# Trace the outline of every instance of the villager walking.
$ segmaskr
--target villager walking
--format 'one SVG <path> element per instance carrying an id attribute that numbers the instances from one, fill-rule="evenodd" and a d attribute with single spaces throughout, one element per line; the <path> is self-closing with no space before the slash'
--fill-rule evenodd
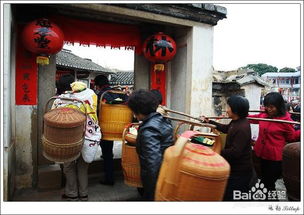
<path id="1" fill-rule="evenodd" d="M 136 150 L 139 156 L 141 172 L 141 178 L 143 186 L 143 200 L 149 201 L 153 201 L 155 192 L 156 184 L 163 157 L 164 152 L 167 148 L 173 144 L 173 129 L 171 123 L 160 114 L 161 113 L 156 112 L 159 102 L 155 96 L 150 91 L 142 90 L 138 90 L 133 92 L 130 96 L 128 101 L 128 105 L 133 112 L 136 117 L 141 123 L 139 126 L 137 139 L 136 144 Z"/>
<path id="2" fill-rule="evenodd" d="M 248 114 L 249 108 L 249 103 L 247 99 L 243 97 L 239 96 L 232 96 L 227 100 L 228 105 L 226 110 L 228 115 L 232 119 L 229 124 L 223 124 L 207 119 L 209 118 L 201 117 L 205 122 L 216 125 L 216 129 L 224 133 L 227 133 L 226 142 L 224 149 L 222 149 L 220 154 L 227 160 L 231 167 L 231 170 L 223 200 L 226 201 L 234 201 L 234 191 L 242 192 L 248 193 L 249 189 L 249 185 L 252 177 L 253 169 L 253 165 L 251 155 L 251 130 L 249 122 L 246 118 Z"/>
<path id="3" fill-rule="evenodd" d="M 103 117 L 99 115 L 100 110 L 100 103 L 103 102 L 110 104 L 114 104 L 116 103 L 116 99 L 117 99 L 121 100 L 118 102 L 122 103 L 126 103 L 128 96 L 125 94 L 119 94 L 108 92 L 106 91 L 113 90 L 110 86 L 109 81 L 107 77 L 103 75 L 99 75 L 94 78 L 94 83 L 96 87 L 96 93 L 98 97 L 98 118 Z M 114 170 L 114 155 L 113 150 L 114 142 L 113 140 L 109 140 L 101 139 L 100 142 L 100 146 L 101 148 L 104 167 L 104 178 L 100 180 L 100 184 L 107 185 L 114 185 L 115 181 Z M 100 100 L 102 99 L 103 101 Z"/>
<path id="4" fill-rule="evenodd" d="M 59 98 L 63 98 L 76 99 L 83 101 L 85 105 L 59 99 L 55 100 L 52 108 L 65 107 L 74 108 L 87 113 L 86 127 L 84 144 L 82 148 L 81 154 L 76 160 L 69 162 L 65 162 L 63 165 L 63 171 L 65 175 L 66 179 L 65 189 L 61 199 L 66 200 L 77 200 L 88 201 L 88 169 L 89 165 L 94 159 L 97 150 L 97 146 L 101 137 L 100 129 L 98 125 L 97 110 L 97 96 L 93 90 L 87 88 L 86 84 L 79 82 L 74 82 L 74 77 L 71 75 L 65 75 L 60 78 L 57 86 L 60 93 Z"/>
<path id="5" fill-rule="evenodd" d="M 282 174 L 282 155 L 283 149 L 287 142 L 292 142 L 299 141 L 300 137 L 300 130 L 296 130 L 292 124 L 267 121 L 250 120 L 250 123 L 254 123 L 259 124 L 259 135 L 254 146 L 254 151 L 256 155 L 260 159 L 261 173 L 261 181 L 269 191 L 275 190 L 275 184 L 276 180 L 280 178 Z M 249 115 L 249 117 L 261 118 L 266 119 L 276 119 L 283 120 L 292 121 L 290 114 L 286 110 L 283 97 L 280 93 L 275 92 L 271 92 L 266 95 L 263 102 L 265 109 L 265 113 L 262 113 L 254 115 Z"/>

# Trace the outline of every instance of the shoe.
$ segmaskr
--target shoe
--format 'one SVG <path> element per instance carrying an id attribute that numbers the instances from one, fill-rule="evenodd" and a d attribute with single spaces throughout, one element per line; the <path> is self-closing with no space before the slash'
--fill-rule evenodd
<path id="1" fill-rule="evenodd" d="M 111 181 L 101 180 L 99 183 L 103 185 L 108 185 L 113 186 L 115 184 L 114 181 Z"/>
<path id="2" fill-rule="evenodd" d="M 82 201 L 88 201 L 88 195 L 84 196 L 79 196 L 79 200 Z"/>
<path id="3" fill-rule="evenodd" d="M 77 201 L 78 199 L 77 195 L 76 197 L 70 197 L 64 194 L 61 196 L 62 200 L 69 201 Z"/>

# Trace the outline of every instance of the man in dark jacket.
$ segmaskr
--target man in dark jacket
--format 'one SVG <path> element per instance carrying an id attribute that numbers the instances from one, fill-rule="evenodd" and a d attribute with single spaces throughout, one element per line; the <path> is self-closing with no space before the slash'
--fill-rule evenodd
<path id="1" fill-rule="evenodd" d="M 114 157 L 113 150 L 113 141 L 105 140 L 101 139 L 100 144 L 104 165 L 104 179 L 100 180 L 100 184 L 107 185 L 114 185 L 115 181 L 114 180 L 114 164 L 113 155 Z M 99 116 L 99 107 L 100 99 L 102 95 L 105 91 L 112 90 L 112 89 L 109 84 L 108 78 L 103 75 L 99 75 L 95 77 L 94 82 L 96 89 L 96 93 L 98 97 L 98 103 L 97 112 Z M 114 98 L 111 94 L 105 94 L 103 97 L 103 101 L 111 101 L 116 98 Z"/>
<path id="2" fill-rule="evenodd" d="M 104 179 L 100 180 L 100 184 L 107 185 L 114 185 L 115 181 L 114 174 L 114 162 L 113 158 L 114 156 L 113 151 L 113 147 L 114 141 L 101 139 L 100 144 L 103 159 L 104 163 Z M 100 101 L 102 98 L 102 101 L 111 104 L 115 104 L 115 99 L 120 98 L 122 103 L 126 102 L 128 98 L 126 94 L 121 94 L 113 93 L 109 92 L 104 94 L 104 92 L 111 90 L 113 90 L 110 86 L 109 81 L 107 77 L 103 75 L 99 75 L 95 77 L 94 82 L 96 89 L 96 93 L 98 97 L 98 105 L 97 109 L 98 117 L 102 117 L 100 116 L 99 115 L 99 111 Z"/>
<path id="3" fill-rule="evenodd" d="M 144 193 L 143 194 L 143 199 L 149 201 L 153 201 L 154 197 L 157 180 L 163 158 L 164 150 L 173 144 L 173 129 L 170 121 L 163 117 L 160 113 L 156 112 L 158 105 L 158 101 L 154 94 L 149 91 L 143 90 L 133 91 L 128 101 L 128 105 L 133 112 L 137 119 L 142 122 L 139 127 L 136 146 L 136 149 L 139 156 L 141 171 L 141 178 L 143 186 Z"/>

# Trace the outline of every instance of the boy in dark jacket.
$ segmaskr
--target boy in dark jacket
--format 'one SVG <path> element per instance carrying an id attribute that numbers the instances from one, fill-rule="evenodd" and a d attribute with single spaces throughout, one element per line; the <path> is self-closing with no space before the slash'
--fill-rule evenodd
<path id="1" fill-rule="evenodd" d="M 128 105 L 133 112 L 137 119 L 142 122 L 139 127 L 136 146 L 136 149 L 139 156 L 141 171 L 141 178 L 144 192 L 143 195 L 144 200 L 153 201 L 154 197 L 157 180 L 163 157 L 165 149 L 173 144 L 173 129 L 171 123 L 159 113 L 156 110 L 158 106 L 158 101 L 154 94 L 149 91 L 143 90 L 139 90 L 133 92 L 129 98 Z"/>

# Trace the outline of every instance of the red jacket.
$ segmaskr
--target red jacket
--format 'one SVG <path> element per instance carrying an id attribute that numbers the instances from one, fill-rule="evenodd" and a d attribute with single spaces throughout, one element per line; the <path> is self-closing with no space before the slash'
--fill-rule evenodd
<path id="1" fill-rule="evenodd" d="M 294 142 L 299 141 L 300 137 L 300 130 L 295 130 L 293 124 L 282 123 L 263 121 L 254 120 L 250 120 L 250 123 L 259 124 L 259 133 L 258 138 L 254 147 L 254 150 L 257 156 L 267 160 L 280 161 L 282 160 L 282 155 L 283 149 L 287 141 L 288 142 Z M 255 115 L 250 115 L 247 117 L 264 118 L 270 118 L 267 113 L 262 113 Z M 284 116 L 271 118 L 273 119 L 277 119 L 284 120 L 293 121 L 288 113 Z"/>

